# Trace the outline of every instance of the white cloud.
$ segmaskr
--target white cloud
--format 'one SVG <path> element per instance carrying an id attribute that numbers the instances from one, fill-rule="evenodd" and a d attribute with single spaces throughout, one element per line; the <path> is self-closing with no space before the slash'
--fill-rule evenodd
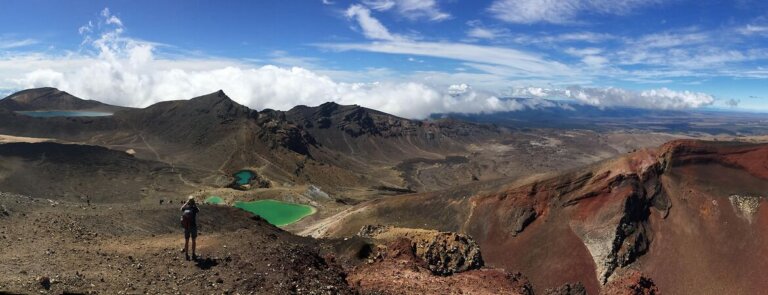
<path id="1" fill-rule="evenodd" d="M 321 47 L 343 51 L 353 50 L 395 54 L 428 56 L 493 65 L 505 66 L 515 71 L 521 76 L 546 76 L 550 77 L 575 75 L 576 71 L 564 64 L 555 61 L 551 61 L 534 54 L 509 48 L 456 43 L 401 41 L 399 42 L 357 43 L 339 44 L 320 44 Z"/>
<path id="2" fill-rule="evenodd" d="M 101 13 L 101 15 L 103 18 L 105 23 L 122 27 L 123 25 L 122 21 L 118 18 L 110 13 L 110 11 L 108 8 L 104 8 Z"/>
<path id="3" fill-rule="evenodd" d="M 276 50 L 271 53 L 269 61 L 280 65 L 292 67 L 296 66 L 297 67 L 312 69 L 321 68 L 317 64 L 320 60 L 317 58 L 294 56 L 289 54 L 288 52 L 280 50 Z"/>
<path id="4" fill-rule="evenodd" d="M 9 49 L 19 48 L 26 47 L 32 45 L 38 44 L 40 42 L 36 40 L 28 38 L 26 39 L 21 39 L 17 40 L 13 39 L 8 39 L 0 38 L 0 49 L 6 50 Z"/>
<path id="5" fill-rule="evenodd" d="M 467 31 L 467 34 L 469 37 L 481 39 L 495 39 L 497 36 L 496 32 L 490 29 L 481 27 L 474 27 Z"/>
<path id="6" fill-rule="evenodd" d="M 459 96 L 464 94 L 470 91 L 471 89 L 472 88 L 468 85 L 463 83 L 461 84 L 454 84 L 449 86 L 448 89 L 448 94 L 452 96 Z"/>
<path id="7" fill-rule="evenodd" d="M 462 112 L 472 113 L 515 110 L 530 106 L 511 100 L 499 99 L 496 94 L 484 90 L 499 90 L 522 85 L 589 85 L 597 75 L 608 73 L 612 50 L 592 47 L 564 49 L 570 54 L 581 59 L 581 64 L 593 67 L 584 71 L 537 54 L 505 47 L 447 42 L 425 42 L 409 39 L 393 33 L 370 14 L 371 10 L 363 5 L 352 5 L 346 11 L 347 17 L 357 23 L 366 37 L 378 41 L 368 43 L 322 44 L 318 46 L 338 50 L 352 50 L 404 55 L 403 61 L 423 62 L 417 57 L 424 56 L 455 60 L 467 71 L 454 73 L 421 71 L 408 74 L 384 68 L 368 69 L 356 72 L 324 69 L 317 65 L 320 60 L 291 56 L 288 52 L 276 51 L 267 58 L 256 62 L 202 56 L 198 58 L 158 55 L 156 44 L 125 37 L 123 22 L 111 20 L 114 16 L 107 11 L 100 20 L 83 26 L 84 48 L 78 52 L 55 56 L 43 53 L 31 53 L 0 56 L 0 89 L 18 89 L 32 87 L 53 86 L 87 99 L 95 99 L 114 104 L 142 107 L 164 100 L 188 98 L 222 89 L 235 100 L 254 109 L 288 109 L 298 104 L 316 105 L 332 100 L 342 104 L 356 104 L 411 118 L 421 118 L 433 113 Z M 707 94 L 675 91 L 664 88 L 637 92 L 615 88 L 554 87 L 528 91 L 531 97 L 546 97 L 568 98 L 599 106 L 628 106 L 671 109 L 705 106 L 712 103 L 712 97 Z M 645 70 L 620 73 L 625 76 L 654 79 L 670 74 L 669 70 Z M 564 39 L 594 40 L 609 37 L 593 33 L 581 32 L 559 35 Z M 701 73 L 678 70 L 675 75 L 696 75 Z M 751 74 L 765 76 L 765 68 Z M 717 61 L 716 56 L 702 61 Z M 263 65 L 264 60 L 274 65 Z"/>
<path id="8" fill-rule="evenodd" d="M 470 90 L 458 93 L 452 88 L 445 89 L 421 83 L 407 82 L 344 83 L 335 81 L 328 77 L 300 67 L 286 68 L 269 65 L 258 67 L 233 66 L 203 70 L 188 70 L 183 68 L 188 61 L 167 62 L 166 66 L 160 66 L 157 60 L 151 59 L 145 64 L 128 66 L 131 62 L 126 59 L 116 59 L 108 62 L 101 57 L 90 61 L 84 69 L 65 71 L 39 70 L 28 73 L 24 78 L 16 81 L 18 86 L 25 88 L 47 86 L 57 87 L 84 98 L 96 99 L 116 104 L 143 107 L 162 100 L 185 99 L 222 89 L 235 100 L 254 109 L 268 108 L 286 110 L 298 105 L 317 105 L 331 100 L 341 104 L 355 104 L 410 118 L 423 118 L 435 112 L 463 112 L 470 113 L 512 110 L 516 106 L 499 102 L 495 96 Z"/>
<path id="9" fill-rule="evenodd" d="M 363 0 L 363 3 L 375 10 L 382 11 L 394 10 L 404 17 L 412 20 L 425 19 L 432 21 L 442 21 L 451 18 L 450 14 L 444 12 L 439 8 L 436 0 Z"/>
<path id="10" fill-rule="evenodd" d="M 609 34 L 583 31 L 581 32 L 574 32 L 559 34 L 520 34 L 511 38 L 511 41 L 517 43 L 522 44 L 545 45 L 549 45 L 563 43 L 589 43 L 594 44 L 616 39 L 619 37 Z"/>
<path id="11" fill-rule="evenodd" d="M 355 4 L 350 6 L 346 11 L 345 14 L 347 18 L 356 20 L 366 38 L 376 40 L 382 40 L 391 41 L 404 39 L 403 37 L 390 33 L 388 29 L 380 22 L 375 18 L 370 15 L 370 10 L 364 6 Z"/>
<path id="12" fill-rule="evenodd" d="M 111 23 L 108 30 L 100 33 L 86 44 L 94 50 L 65 56 L 51 56 L 43 54 L 30 54 L 0 59 L 0 89 L 11 89 L 50 86 L 64 90 L 82 98 L 98 100 L 113 104 L 138 107 L 144 107 L 157 102 L 167 100 L 185 99 L 222 89 L 231 97 L 240 103 L 255 109 L 271 108 L 285 110 L 298 105 L 317 105 L 331 100 L 343 104 L 356 104 L 410 118 L 423 118 L 433 113 L 448 112 L 465 112 L 469 113 L 501 111 L 517 109 L 519 105 L 501 100 L 492 94 L 474 90 L 467 85 L 450 87 L 445 79 L 438 83 L 428 83 L 393 81 L 358 83 L 340 82 L 320 73 L 299 67 L 280 67 L 272 65 L 254 66 L 240 61 L 214 58 L 199 59 L 171 59 L 157 58 L 153 44 L 122 36 L 122 24 Z M 276 52 L 272 54 L 277 58 L 288 56 L 286 52 Z M 112 15 L 104 14 L 100 23 L 105 23 Z"/>
<path id="13" fill-rule="evenodd" d="M 529 87 L 516 89 L 514 93 L 518 96 L 526 97 L 547 98 L 566 98 L 573 99 L 582 103 L 599 107 L 631 107 L 649 109 L 680 109 L 697 108 L 705 106 L 712 105 L 715 101 L 714 97 L 705 93 L 699 93 L 687 91 L 676 91 L 666 88 L 652 89 L 640 91 L 634 91 L 618 88 L 586 88 L 578 86 L 573 86 L 563 89 L 549 89 L 537 87 Z"/>
<path id="14" fill-rule="evenodd" d="M 499 28 L 492 28 L 484 26 L 481 22 L 477 20 L 469 21 L 467 23 L 469 30 L 467 32 L 467 36 L 471 38 L 480 39 L 487 39 L 491 40 L 496 39 L 501 37 L 505 37 L 509 35 L 509 31 L 507 29 Z"/>
<path id="15" fill-rule="evenodd" d="M 366 38 L 388 42 L 324 44 L 317 44 L 321 47 L 341 51 L 365 51 L 382 53 L 426 56 L 488 64 L 507 67 L 514 71 L 518 72 L 523 76 L 534 76 L 538 75 L 559 76 L 574 75 L 576 71 L 561 63 L 547 60 L 540 56 L 511 48 L 487 46 L 459 43 L 424 42 L 416 41 L 393 34 L 380 22 L 370 15 L 370 10 L 360 5 L 352 5 L 347 9 L 346 14 L 348 18 L 355 19 L 362 29 Z"/>
<path id="16" fill-rule="evenodd" d="M 396 6 L 396 2 L 393 0 L 364 0 L 363 3 L 368 6 L 375 10 L 382 11 L 386 11 L 391 9 Z"/>
<path id="17" fill-rule="evenodd" d="M 609 60 L 607 58 L 600 56 L 594 55 L 590 55 L 582 58 L 582 63 L 587 66 L 593 68 L 599 68 L 607 66 L 609 64 Z"/>
<path id="18" fill-rule="evenodd" d="M 583 57 L 592 55 L 596 55 L 600 54 L 604 51 L 603 50 L 599 48 L 590 47 L 588 48 L 567 48 L 563 51 L 567 54 L 579 57 Z"/>
<path id="19" fill-rule="evenodd" d="M 763 35 L 768 34 L 768 25 L 759 25 L 747 24 L 747 25 L 741 28 L 737 29 L 737 32 L 741 34 L 749 36 L 752 35 Z"/>
<path id="20" fill-rule="evenodd" d="M 721 47 L 714 44 L 706 44 L 699 46 L 695 46 L 676 48 L 663 48 L 659 49 L 627 46 L 627 48 L 616 53 L 616 60 L 619 65 L 639 65 L 647 67 L 651 66 L 668 67 L 674 68 L 674 70 L 702 70 L 711 75 L 729 75 L 729 69 L 724 66 L 734 66 L 744 62 L 768 59 L 768 49 L 763 48 L 743 49 L 731 49 L 727 47 Z"/>
<path id="21" fill-rule="evenodd" d="M 579 1 L 565 0 L 500 0 L 494 2 L 489 9 L 489 10 L 496 18 L 506 22 L 515 23 L 521 23 L 525 24 L 543 22 L 558 23 L 565 23 L 572 22 L 575 15 L 581 8 L 579 6 Z"/>
<path id="22" fill-rule="evenodd" d="M 567 24 L 577 22 L 577 17 L 581 14 L 587 13 L 600 14 L 612 14 L 621 15 L 629 13 L 636 9 L 656 3 L 661 2 L 658 0 L 496 0 L 488 9 L 494 17 L 505 22 L 526 24 L 539 23 Z"/>
<path id="23" fill-rule="evenodd" d="M 668 48 L 684 46 L 690 46 L 705 43 L 711 41 L 712 36 L 708 33 L 695 31 L 693 32 L 668 32 L 656 33 L 642 36 L 629 42 L 628 46 L 650 48 Z"/>
<path id="24" fill-rule="evenodd" d="M 81 26 L 78 30 L 78 32 L 80 35 L 84 35 L 92 32 L 93 30 L 94 25 L 92 21 L 90 21 L 85 25 Z"/>

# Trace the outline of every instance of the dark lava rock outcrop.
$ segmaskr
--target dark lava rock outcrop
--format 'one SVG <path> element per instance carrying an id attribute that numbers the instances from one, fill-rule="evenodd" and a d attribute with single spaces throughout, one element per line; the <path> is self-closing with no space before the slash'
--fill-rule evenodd
<path id="1" fill-rule="evenodd" d="M 659 295 L 661 293 L 653 281 L 653 280 L 637 272 L 631 272 L 616 279 L 605 285 L 603 289 L 600 292 L 601 295 Z"/>
<path id="2" fill-rule="evenodd" d="M 447 275 L 481 268 L 484 264 L 479 247 L 473 239 L 465 235 L 449 232 L 441 232 L 430 230 L 398 228 L 389 226 L 373 226 L 369 225 L 363 227 L 359 232 L 358 236 L 384 241 L 404 240 L 409 241 L 412 253 L 424 262 L 432 273 L 439 275 Z"/>
<path id="3" fill-rule="evenodd" d="M 485 268 L 475 269 L 449 275 L 436 275 L 425 261 L 415 252 L 412 241 L 403 237 L 399 237 L 392 240 L 384 241 L 385 245 L 379 245 L 371 255 L 369 262 L 352 269 L 347 278 L 348 282 L 363 294 L 412 294 L 416 295 L 433 294 L 477 294 L 498 295 L 502 294 L 515 295 L 533 295 L 533 289 L 527 278 L 519 273 L 512 273 L 499 269 Z"/>
<path id="4" fill-rule="evenodd" d="M 567 283 L 560 287 L 547 289 L 544 291 L 544 295 L 587 295 L 585 287 L 580 283 Z"/>

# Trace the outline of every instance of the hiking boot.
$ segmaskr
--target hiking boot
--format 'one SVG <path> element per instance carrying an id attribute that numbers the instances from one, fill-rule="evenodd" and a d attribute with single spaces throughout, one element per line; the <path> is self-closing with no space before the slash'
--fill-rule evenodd
<path id="1" fill-rule="evenodd" d="M 190 260 L 190 256 L 187 254 L 185 254 L 185 258 L 188 262 Z"/>

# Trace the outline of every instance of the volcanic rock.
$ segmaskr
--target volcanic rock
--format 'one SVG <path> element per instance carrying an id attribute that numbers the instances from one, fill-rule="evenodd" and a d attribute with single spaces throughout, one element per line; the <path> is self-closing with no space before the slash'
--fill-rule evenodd
<path id="1" fill-rule="evenodd" d="M 615 279 L 604 286 L 599 293 L 602 295 L 657 295 L 661 294 L 659 290 L 651 279 L 638 272 L 630 272 L 630 273 Z"/>
<path id="2" fill-rule="evenodd" d="M 484 263 L 477 243 L 470 236 L 449 232 L 442 232 L 430 230 L 399 228 L 379 225 L 375 226 L 363 226 L 358 235 L 362 237 L 371 238 L 376 240 L 389 241 L 404 239 L 410 242 L 414 255 L 424 261 L 430 270 L 436 275 L 449 275 L 482 267 Z"/>
<path id="3" fill-rule="evenodd" d="M 544 295 L 587 295 L 585 287 L 579 282 L 577 283 L 568 283 L 556 288 L 551 288 L 544 291 Z"/>

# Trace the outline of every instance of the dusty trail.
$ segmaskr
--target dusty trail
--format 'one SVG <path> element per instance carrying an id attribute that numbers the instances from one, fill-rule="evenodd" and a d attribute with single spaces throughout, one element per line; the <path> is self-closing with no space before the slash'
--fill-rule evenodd
<path id="1" fill-rule="evenodd" d="M 367 202 L 347 209 L 334 215 L 321 220 L 299 232 L 297 234 L 301 236 L 305 236 L 309 237 L 318 238 L 324 237 L 329 229 L 347 217 L 353 215 L 365 212 L 367 209 Z"/>

